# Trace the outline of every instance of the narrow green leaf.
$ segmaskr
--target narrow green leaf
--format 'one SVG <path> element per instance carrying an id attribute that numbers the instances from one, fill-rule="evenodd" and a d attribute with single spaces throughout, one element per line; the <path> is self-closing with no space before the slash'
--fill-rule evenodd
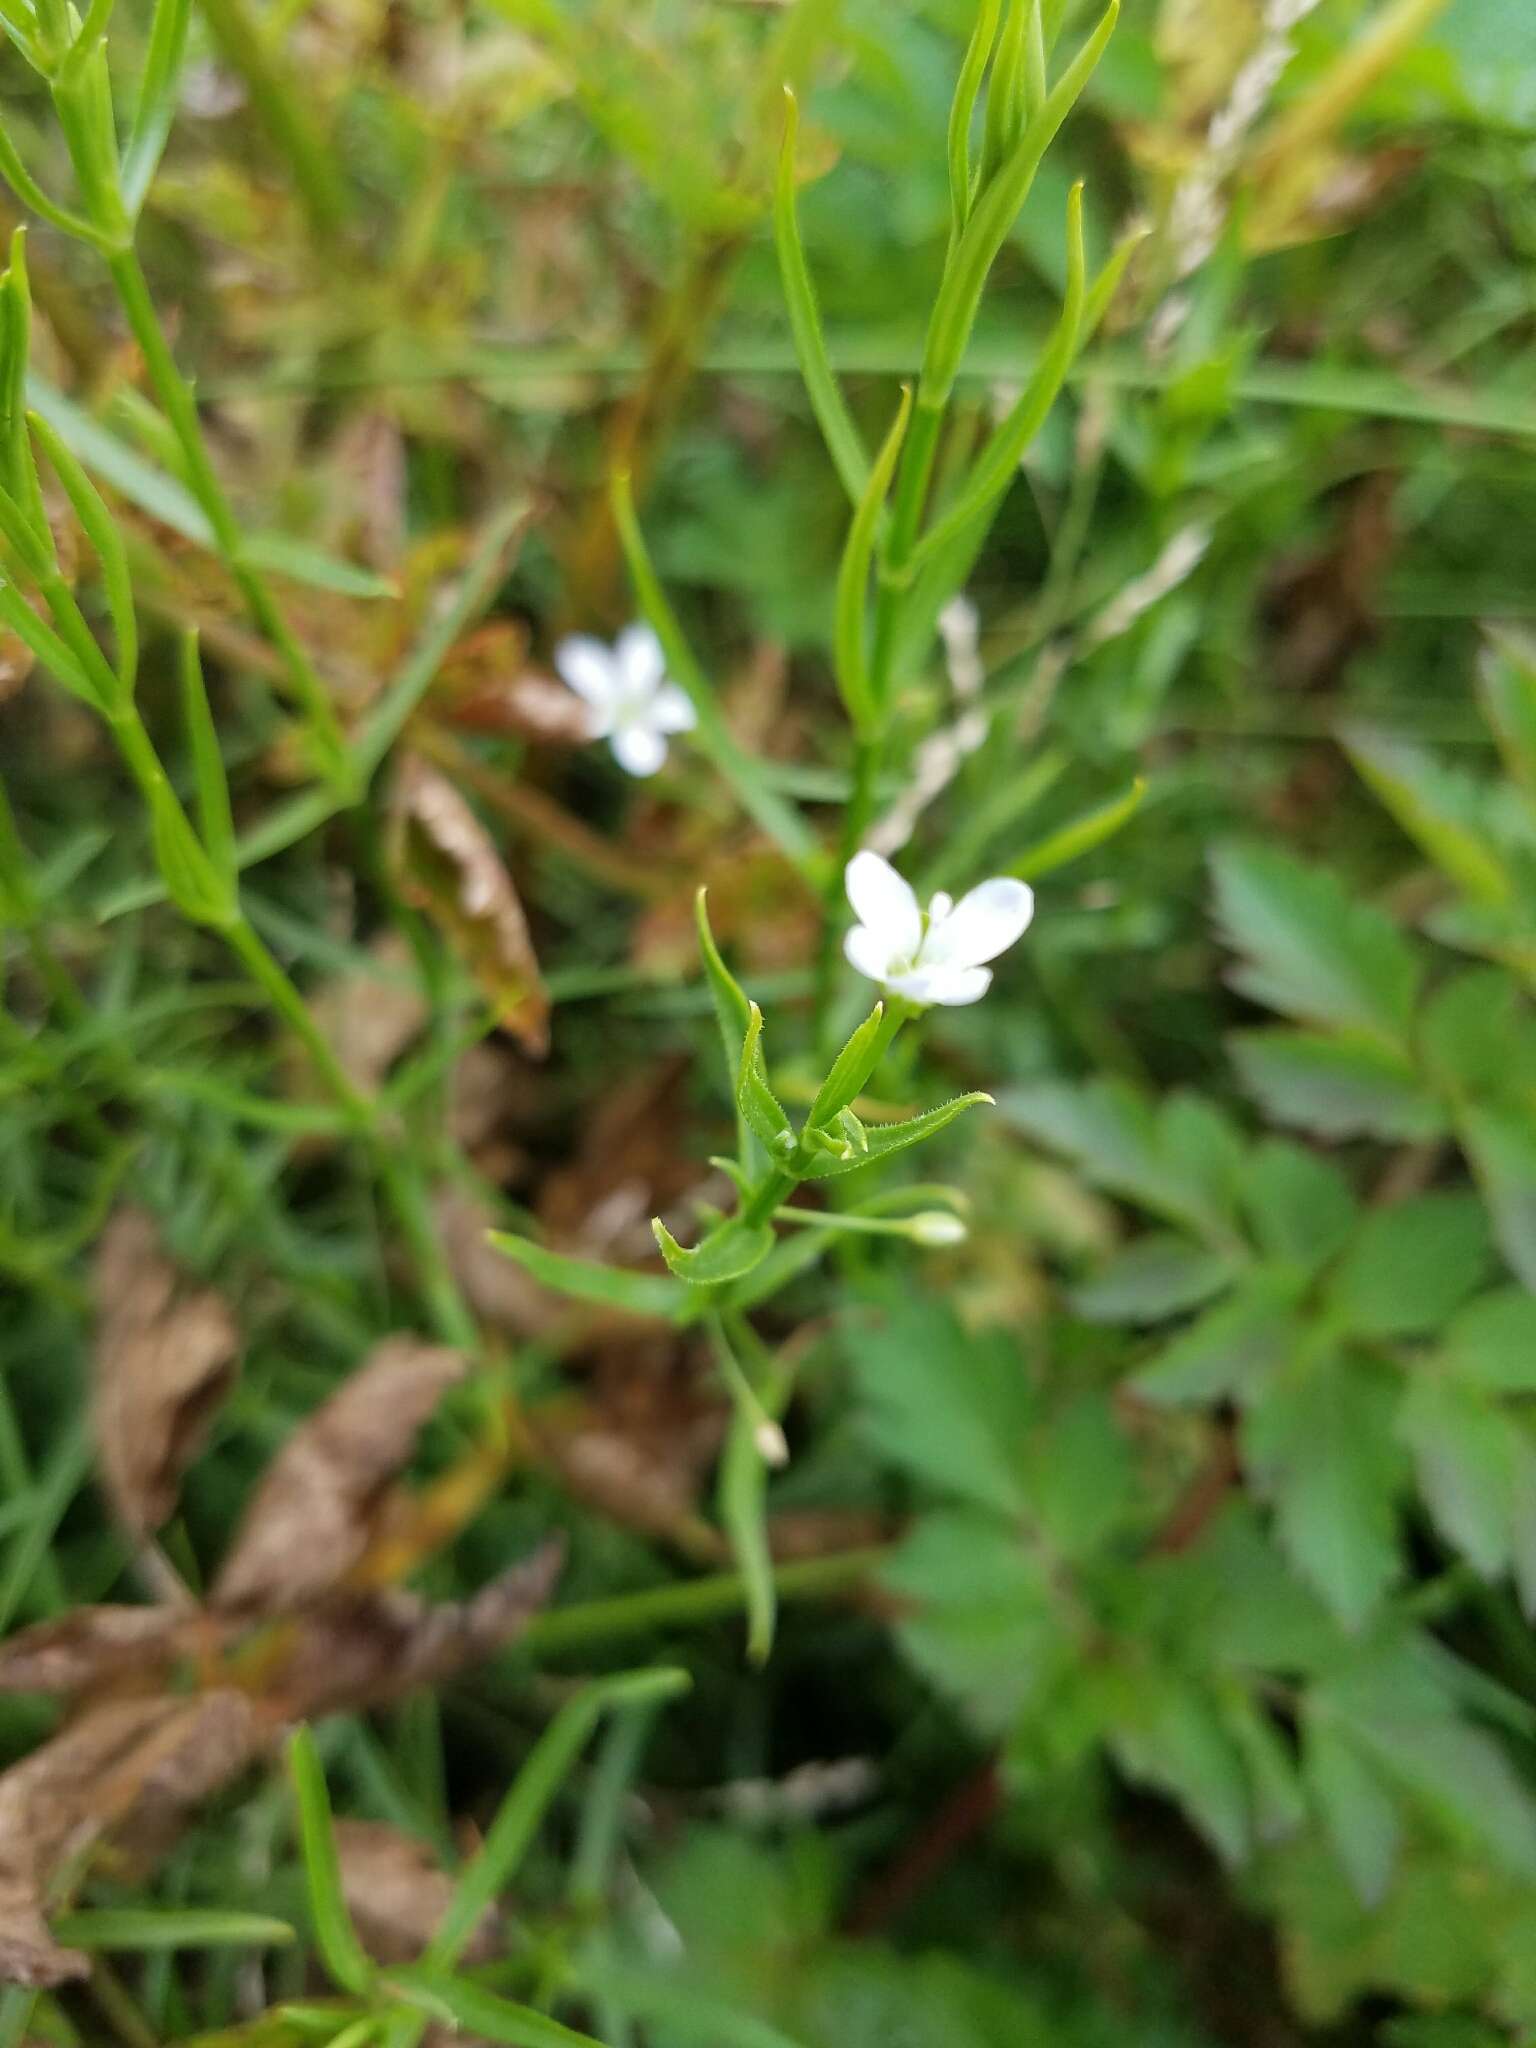
<path id="1" fill-rule="evenodd" d="M 1004 419 L 995 428 L 955 499 L 913 550 L 912 563 L 919 566 L 959 540 L 995 509 L 1016 479 L 1019 466 L 1059 394 L 1078 347 L 1085 299 L 1085 258 L 1082 217 L 1082 181 L 1077 182 L 1069 193 L 1067 215 L 1067 282 L 1061 315 L 1034 373 Z"/>
<path id="2" fill-rule="evenodd" d="M 435 1972 L 452 1971 L 489 1908 L 513 1881 L 547 1811 L 566 1780 L 604 1712 L 668 1699 L 688 1689 L 691 1681 L 686 1671 L 665 1668 L 620 1674 L 591 1683 L 560 1709 L 538 1740 L 503 1801 L 479 1849 L 461 1873 L 450 1904 L 422 1958 L 423 1967 Z"/>
<path id="3" fill-rule="evenodd" d="M 1118 18 L 1119 0 L 1112 0 L 1107 11 L 1034 117 L 993 179 L 983 187 L 947 270 L 930 322 L 919 390 L 920 402 L 931 408 L 946 403 L 963 356 L 988 273 L 1029 191 L 1041 159 L 1097 66 Z"/>
<path id="4" fill-rule="evenodd" d="M 718 1485 L 718 1511 L 746 1592 L 749 1658 L 755 1665 L 765 1663 L 772 1649 L 776 1611 L 776 1597 L 766 1522 L 767 1448 L 774 1447 L 777 1462 L 782 1462 L 782 1439 L 772 1407 L 774 1389 L 760 1397 L 737 1360 L 724 1330 L 716 1319 L 712 1324 L 717 1360 L 733 1392 L 733 1412 L 720 1462 Z"/>
<path id="5" fill-rule="evenodd" d="M 48 421 L 86 467 L 136 507 L 194 544 L 216 554 L 213 533 L 205 514 L 185 486 L 155 466 L 50 383 L 34 373 L 26 385 L 33 410 Z M 253 565 L 338 594 L 374 597 L 394 594 L 391 582 L 288 537 L 259 532 L 246 535 L 243 552 Z"/>
<path id="6" fill-rule="evenodd" d="M 614 518 L 640 609 L 662 644 L 670 676 L 688 696 L 698 717 L 692 741 L 735 791 L 743 807 L 802 872 L 820 877 L 821 853 L 803 818 L 769 785 L 759 765 L 734 740 L 725 728 L 717 703 L 655 573 L 635 513 L 628 475 L 620 472 L 611 480 Z"/>
<path id="7" fill-rule="evenodd" d="M 768 1081 L 762 1048 L 762 1014 L 756 1003 L 749 1003 L 747 1032 L 742 1044 L 736 1078 L 736 1102 L 739 1113 L 748 1127 L 777 1160 L 782 1160 L 794 1147 L 794 1130 L 788 1116 L 773 1094 Z"/>
<path id="8" fill-rule="evenodd" d="M 20 638 L 55 679 L 73 694 L 105 716 L 110 707 L 104 702 L 95 682 L 64 641 L 51 627 L 45 624 L 13 583 L 0 578 L 0 621 Z"/>
<path id="9" fill-rule="evenodd" d="M 885 1005 L 878 1001 L 869 1016 L 851 1035 L 837 1056 L 816 1094 L 806 1119 L 807 1127 L 824 1126 L 861 1094 L 883 1055 L 887 1041 L 884 1034 Z"/>
<path id="10" fill-rule="evenodd" d="M 957 241 L 968 220 L 972 202 L 972 179 L 970 155 L 971 134 L 977 101 L 995 37 L 1002 0 L 981 0 L 958 78 L 948 123 L 948 157 L 952 223 L 952 241 Z M 860 493 L 849 492 L 856 499 Z"/>
<path id="11" fill-rule="evenodd" d="M 180 662 L 183 714 L 190 742 L 203 846 L 218 873 L 233 888 L 239 877 L 232 810 L 217 729 L 205 687 L 196 629 L 187 629 L 180 637 Z"/>
<path id="12" fill-rule="evenodd" d="M 739 1070 L 742 1045 L 751 1027 L 751 1007 L 744 991 L 726 967 L 714 939 L 707 912 L 706 890 L 701 886 L 695 897 L 696 924 L 699 944 L 724 1051 L 727 1075 L 734 1086 Z"/>
<path id="13" fill-rule="evenodd" d="M 814 289 L 799 232 L 796 199 L 796 148 L 798 132 L 798 104 L 793 90 L 784 87 L 785 123 L 774 201 L 774 231 L 783 289 L 802 378 L 826 446 L 849 499 L 856 505 L 863 499 L 869 472 L 868 457 L 827 356 Z M 995 10 L 997 0 L 988 0 Z"/>
<path id="14" fill-rule="evenodd" d="M 1479 696 L 1509 772 L 1521 784 L 1528 798 L 1536 798 L 1536 653 L 1527 641 L 1509 633 L 1489 630 L 1488 643 L 1477 670 Z"/>
<path id="15" fill-rule="evenodd" d="M 337 1987 L 356 1996 L 370 1996 L 375 1976 L 374 1965 L 363 1948 L 346 1907 L 328 1794 L 322 1765 L 309 1728 L 301 1725 L 288 1740 L 287 1760 L 297 1806 L 300 1840 L 310 1909 L 321 1960 Z"/>
<path id="16" fill-rule="evenodd" d="M 31 865 L 19 834 L 4 783 L 0 780 L 0 922 L 24 929 L 34 922 L 38 909 L 37 893 L 33 882 Z"/>
<path id="17" fill-rule="evenodd" d="M 981 1104 L 992 1105 L 994 1097 L 979 1091 L 964 1095 L 903 1122 L 869 1128 L 867 1135 L 867 1149 L 847 1161 L 828 1158 L 813 1160 L 805 1168 L 806 1179 L 825 1179 L 856 1170 L 869 1163 L 890 1157 L 936 1135 L 967 1110 Z"/>
<path id="18" fill-rule="evenodd" d="M 1120 831 L 1138 811 L 1147 787 L 1145 779 L 1137 775 L 1123 792 L 1086 812 L 1037 841 L 1014 859 L 1004 872 L 1032 881 L 1098 848 Z"/>
<path id="19" fill-rule="evenodd" d="M 492 1231 L 488 1240 L 498 1252 L 512 1259 L 541 1284 L 584 1301 L 655 1319 L 674 1321 L 687 1299 L 675 1282 L 659 1274 L 631 1271 L 548 1250 L 528 1239 Z"/>
<path id="20" fill-rule="evenodd" d="M 137 619 L 127 555 L 116 521 L 76 457 L 50 423 L 34 410 L 26 418 L 55 472 L 98 559 L 106 598 L 116 640 L 118 682 L 124 697 L 132 696 L 138 663 Z"/>
<path id="21" fill-rule="evenodd" d="M 191 0 L 156 0 L 147 51 L 129 138 L 123 154 L 121 179 L 124 203 L 131 219 L 138 217 L 158 166 L 174 118 L 191 16 Z"/>
<path id="22" fill-rule="evenodd" d="M 1028 117 L 1026 78 L 1029 20 L 1034 0 L 1009 0 L 1008 12 L 998 41 L 988 88 L 979 183 L 984 189 L 1017 145 Z"/>
<path id="23" fill-rule="evenodd" d="M 762 1262 L 775 1245 L 775 1235 L 770 1225 L 751 1225 L 734 1218 L 714 1229 L 693 1249 L 681 1246 L 658 1217 L 652 1223 L 653 1234 L 671 1272 L 692 1286 L 716 1286 L 745 1276 Z"/>
<path id="24" fill-rule="evenodd" d="M 1430 755 L 1393 735 L 1354 726 L 1344 734 L 1344 747 L 1361 776 L 1427 858 L 1474 902 L 1491 905 L 1508 904 L 1514 892 L 1514 879 L 1498 845 L 1486 827 L 1496 813 L 1492 788 L 1485 780 L 1445 768 Z"/>
<path id="25" fill-rule="evenodd" d="M 56 1939 L 67 1946 L 104 1951 L 153 1952 L 191 1948 L 286 1946 L 296 1939 L 295 1929 L 285 1921 L 253 1913 L 216 1909 L 178 1908 L 173 1909 L 101 1908 L 56 1915 L 50 1926 Z"/>
<path id="26" fill-rule="evenodd" d="M 884 715 L 885 707 L 875 701 L 867 641 L 868 584 L 878 525 L 910 416 L 912 396 L 910 386 L 903 385 L 895 419 L 878 454 L 848 532 L 836 583 L 834 626 L 834 666 L 839 689 L 854 729 L 863 736 L 872 730 Z"/>
<path id="27" fill-rule="evenodd" d="M 390 1980 L 408 1991 L 417 1987 L 438 2010 L 437 2017 L 445 2017 L 469 2036 L 517 2048 L 605 2048 L 595 2037 L 568 2027 L 530 2007 L 509 2000 L 467 1978 L 452 1976 L 413 1965 L 391 1971 Z"/>

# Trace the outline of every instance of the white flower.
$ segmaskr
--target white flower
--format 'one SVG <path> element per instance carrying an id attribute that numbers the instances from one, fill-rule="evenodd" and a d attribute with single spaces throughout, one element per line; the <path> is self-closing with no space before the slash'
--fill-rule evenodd
<path id="1" fill-rule="evenodd" d="M 587 705 L 589 730 L 594 739 L 607 738 L 617 762 L 630 774 L 642 778 L 656 773 L 667 756 L 667 736 L 693 728 L 696 712 L 686 693 L 666 676 L 664 652 L 655 633 L 645 624 L 634 624 L 624 629 L 612 647 L 590 635 L 572 635 L 559 642 L 553 658 L 563 680 Z"/>
<path id="2" fill-rule="evenodd" d="M 1020 880 L 998 877 L 983 882 L 956 902 L 942 892 L 935 895 L 924 914 L 911 887 L 883 857 L 865 849 L 848 862 L 845 878 L 848 898 L 860 922 L 847 933 L 844 951 L 857 970 L 915 1004 L 964 1005 L 978 1000 L 991 984 L 991 969 L 984 965 L 1017 941 L 1030 924 L 1034 907 L 1033 891 Z"/>

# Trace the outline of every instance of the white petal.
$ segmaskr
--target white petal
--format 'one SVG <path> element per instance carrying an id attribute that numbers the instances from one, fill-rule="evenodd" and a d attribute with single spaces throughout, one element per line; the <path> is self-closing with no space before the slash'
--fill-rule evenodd
<path id="1" fill-rule="evenodd" d="M 926 999 L 942 1006 L 961 1006 L 976 1002 L 987 992 L 993 978 L 990 968 L 979 966 L 949 967 L 932 975 L 931 992 Z"/>
<path id="2" fill-rule="evenodd" d="M 1002 877 L 989 879 L 967 893 L 946 917 L 931 926 L 920 953 L 923 965 L 973 967 L 996 957 L 1017 941 L 1031 922 L 1034 906 L 1033 892 L 1024 882 Z"/>
<path id="3" fill-rule="evenodd" d="M 910 886 L 882 856 L 867 850 L 855 854 L 847 866 L 845 880 L 848 898 L 859 921 L 878 934 L 889 960 L 910 959 L 916 952 L 923 932 L 918 902 Z"/>
<path id="4" fill-rule="evenodd" d="M 578 634 L 566 637 L 554 649 L 555 666 L 565 683 L 597 712 L 608 712 L 616 701 L 619 693 L 619 678 L 612 650 L 594 636 Z"/>
<path id="5" fill-rule="evenodd" d="M 616 668 L 625 694 L 631 697 L 648 696 L 662 683 L 665 673 L 665 657 L 658 637 L 648 624 L 636 623 L 625 628 L 619 635 L 613 651 Z"/>
<path id="6" fill-rule="evenodd" d="M 882 937 L 863 925 L 856 925 L 849 930 L 844 941 L 845 958 L 858 972 L 877 982 L 885 982 L 892 958 Z"/>
<path id="7" fill-rule="evenodd" d="M 612 734 L 610 742 L 614 756 L 626 771 L 635 777 L 648 777 L 656 773 L 665 761 L 667 750 L 665 738 L 648 724 L 633 722 L 621 726 Z"/>
<path id="8" fill-rule="evenodd" d="M 662 733 L 674 733 L 692 730 L 697 722 L 694 704 L 680 687 L 670 682 L 663 682 L 646 704 L 647 721 Z"/>

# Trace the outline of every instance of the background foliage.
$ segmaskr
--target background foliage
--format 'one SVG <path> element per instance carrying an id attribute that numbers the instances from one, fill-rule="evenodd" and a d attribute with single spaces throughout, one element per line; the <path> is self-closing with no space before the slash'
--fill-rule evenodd
<path id="1" fill-rule="evenodd" d="M 963 578 L 976 612 L 898 640 L 881 700 L 851 694 L 836 592 L 850 509 L 799 372 L 773 236 L 785 83 L 797 90 L 798 228 L 856 435 L 878 448 L 914 372 L 955 225 L 946 131 L 972 0 L 482 0 L 231 0 L 89 11 L 3 0 L 4 170 L 31 231 L 3 285 L 6 560 L 0 660 L 0 1633 L 0 2041 L 476 2039 L 819 2048 L 1315 2042 L 1470 2048 L 1536 2034 L 1536 665 L 1530 573 L 1536 14 L 1516 0 L 1132 0 L 1002 246 L 957 382 L 942 491 L 1035 370 L 1071 281 L 1062 224 L 1080 177 L 1092 277 L 1133 219 L 1148 228 Z M 985 1001 L 906 1030 L 858 1100 L 867 1134 L 975 1090 L 994 1096 L 885 1171 L 809 1185 L 818 1214 L 962 1208 L 969 1238 L 938 1250 L 872 1231 L 793 1230 L 705 1316 L 654 1257 L 653 1214 L 684 1244 L 733 1199 L 714 1157 L 784 1113 L 734 1084 L 743 1019 L 718 956 L 700 973 L 694 894 L 766 1028 L 774 1089 L 798 1120 L 860 1009 L 839 967 L 838 853 L 897 811 L 922 893 L 1009 871 L 1036 884 L 1038 917 Z M 700 725 L 653 784 L 590 749 L 550 663 L 559 638 L 632 618 L 637 540 L 610 477 L 627 473 L 655 573 L 699 661 Z M 91 168 L 104 108 L 115 107 L 134 233 Z M 1068 55 L 1093 26 L 1072 4 L 1044 10 Z"/>

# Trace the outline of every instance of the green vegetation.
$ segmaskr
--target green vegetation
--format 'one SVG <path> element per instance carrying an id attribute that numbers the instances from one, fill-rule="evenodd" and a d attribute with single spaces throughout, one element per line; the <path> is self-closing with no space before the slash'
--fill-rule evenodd
<path id="1" fill-rule="evenodd" d="M 414 2048 L 453 2037 L 543 2048 L 1491 2048 L 1536 2042 L 1536 474 L 1536 13 L 1512 0 L 832 0 L 0 1 L 0 841 L 0 2045 Z"/>

